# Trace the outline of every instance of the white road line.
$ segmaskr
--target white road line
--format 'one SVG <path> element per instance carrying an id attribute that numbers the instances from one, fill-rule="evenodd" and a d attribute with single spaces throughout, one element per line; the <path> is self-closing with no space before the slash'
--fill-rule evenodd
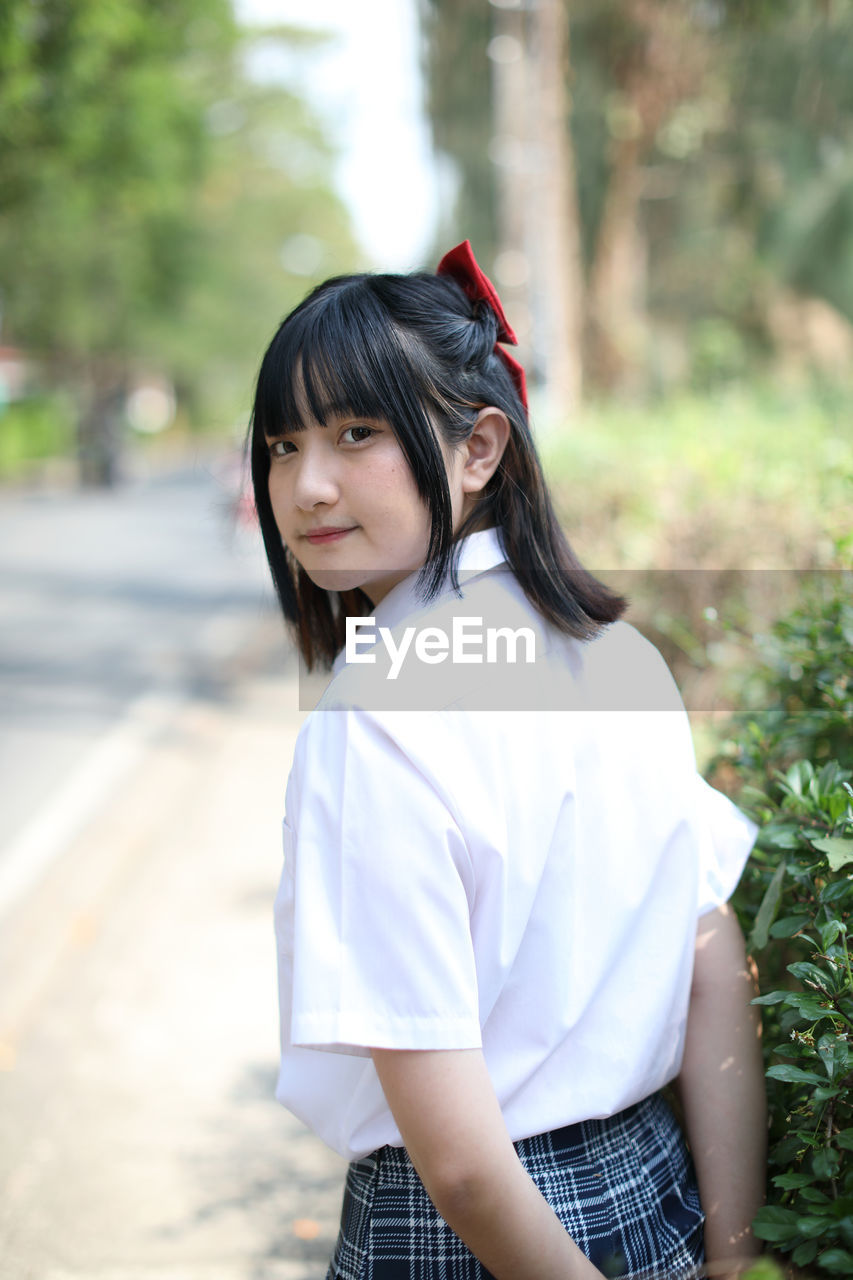
<path id="1" fill-rule="evenodd" d="M 145 694 L 131 704 L 124 718 L 97 741 L 63 784 L 48 801 L 42 813 L 30 821 L 9 846 L 0 853 L 0 917 L 36 886 L 51 865 L 80 833 L 97 812 L 116 785 L 126 777 L 143 756 L 148 746 L 175 716 L 188 699 L 176 694 Z"/>

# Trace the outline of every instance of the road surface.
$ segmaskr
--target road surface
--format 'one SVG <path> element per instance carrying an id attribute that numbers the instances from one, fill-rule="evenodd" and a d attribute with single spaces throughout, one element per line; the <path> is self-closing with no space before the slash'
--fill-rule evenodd
<path id="1" fill-rule="evenodd" d="M 5 1280 L 321 1280 L 333 1245 L 344 1164 L 274 1102 L 277 1032 L 272 905 L 281 865 L 280 828 L 285 781 L 298 725 L 296 681 L 272 607 L 256 537 L 234 534 L 222 511 L 227 494 L 216 467 L 204 463 L 105 493 L 4 494 L 0 500 L 0 802 L 0 1279 Z"/>
<path id="2" fill-rule="evenodd" d="M 99 744 L 113 758 L 125 749 L 120 725 L 145 720 L 189 695 L 226 696 L 230 668 L 261 625 L 272 626 L 273 608 L 258 537 L 236 528 L 226 515 L 234 479 L 219 460 L 200 459 L 177 470 L 101 492 L 49 491 L 0 494 L 0 877 L 4 854 Z M 108 731 L 119 731 L 114 751 L 110 747 Z"/>

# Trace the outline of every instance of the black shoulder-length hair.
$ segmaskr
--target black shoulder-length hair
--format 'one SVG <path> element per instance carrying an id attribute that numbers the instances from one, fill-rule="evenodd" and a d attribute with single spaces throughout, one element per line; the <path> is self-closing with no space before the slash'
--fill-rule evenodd
<path id="1" fill-rule="evenodd" d="M 345 617 L 371 611 L 363 591 L 329 592 L 314 585 L 283 544 L 275 523 L 269 493 L 270 456 L 266 438 L 304 427 L 306 413 L 321 424 L 337 412 L 385 420 L 394 431 L 432 521 L 428 555 L 417 584 L 425 601 L 435 594 L 448 574 L 456 586 L 454 544 L 475 528 L 497 527 L 510 565 L 530 601 L 547 620 L 567 635 L 587 639 L 622 614 L 626 603 L 581 567 L 555 517 L 524 408 L 505 363 L 495 351 L 497 324 L 494 313 L 485 302 L 472 302 L 451 278 L 418 273 L 410 275 L 366 274 L 333 278 L 317 287 L 281 324 L 263 358 L 257 381 L 251 428 L 251 467 L 258 517 L 273 581 L 284 613 L 309 668 L 330 665 L 344 642 Z M 505 412 L 511 426 L 509 441 L 498 468 L 461 529 L 454 535 L 447 475 L 437 432 L 453 448 L 468 439 L 480 410 L 491 405 Z"/>

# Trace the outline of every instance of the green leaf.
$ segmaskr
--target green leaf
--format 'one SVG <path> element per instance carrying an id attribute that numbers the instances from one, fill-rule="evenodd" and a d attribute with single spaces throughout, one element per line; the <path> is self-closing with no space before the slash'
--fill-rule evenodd
<path id="1" fill-rule="evenodd" d="M 807 915 L 786 916 L 776 921 L 769 930 L 769 936 L 773 938 L 781 938 L 792 937 L 811 923 L 811 917 Z"/>
<path id="2" fill-rule="evenodd" d="M 833 836 L 811 839 L 812 845 L 818 850 L 826 855 L 831 870 L 836 872 L 849 863 L 853 863 L 853 838 Z"/>
<path id="3" fill-rule="evenodd" d="M 796 1009 L 801 1019 L 814 1023 L 822 1018 L 832 1016 L 833 1008 L 821 1003 L 821 998 L 816 994 L 796 992 L 789 992 L 786 996 L 786 1002 L 792 1009 Z"/>
<path id="4" fill-rule="evenodd" d="M 810 1239 L 818 1238 L 824 1234 L 827 1225 L 826 1220 L 823 1216 L 803 1216 L 798 1218 L 796 1224 L 798 1233 Z"/>
<path id="5" fill-rule="evenodd" d="M 810 761 L 796 761 L 789 768 L 786 774 L 781 776 L 793 794 L 800 796 L 814 777 L 814 770 Z"/>
<path id="6" fill-rule="evenodd" d="M 827 950 L 836 940 L 841 933 L 846 933 L 846 927 L 841 921 L 834 919 L 825 924 L 820 927 L 821 943 L 824 950 Z"/>
<path id="7" fill-rule="evenodd" d="M 818 785 L 821 793 L 827 795 L 833 791 L 838 784 L 841 772 L 838 760 L 832 760 L 824 764 L 817 776 Z"/>
<path id="8" fill-rule="evenodd" d="M 762 829 L 761 836 L 762 845 L 769 845 L 773 848 L 790 850 L 799 848 L 802 841 L 801 828 L 798 824 L 786 824 L 777 826 L 769 826 Z"/>
<path id="9" fill-rule="evenodd" d="M 801 981 L 814 984 L 822 990 L 828 992 L 833 989 L 834 984 L 827 974 L 815 964 L 807 961 L 798 961 L 787 966 L 788 972 Z"/>
<path id="10" fill-rule="evenodd" d="M 804 1173 L 783 1173 L 772 1178 L 774 1185 L 784 1190 L 803 1188 L 811 1184 L 812 1178 L 810 1174 Z"/>
<path id="11" fill-rule="evenodd" d="M 824 799 L 824 810 L 833 826 L 838 823 L 849 809 L 849 803 L 846 796 L 842 792 L 838 791 Z"/>
<path id="12" fill-rule="evenodd" d="M 840 1152 L 825 1148 L 815 1152 L 812 1158 L 812 1165 L 815 1176 L 821 1179 L 830 1179 L 836 1176 L 841 1159 Z"/>
<path id="13" fill-rule="evenodd" d="M 752 999 L 750 1003 L 756 1005 L 773 1005 L 781 1003 L 787 998 L 790 993 L 786 991 L 780 991 L 776 990 Z"/>
<path id="14" fill-rule="evenodd" d="M 802 1069 L 791 1064 L 778 1064 L 770 1067 L 766 1072 L 767 1077 L 790 1083 L 798 1083 L 819 1085 L 823 1083 L 823 1078 L 814 1072 Z"/>
<path id="15" fill-rule="evenodd" d="M 833 904 L 853 893 L 853 882 L 848 878 L 843 879 L 826 884 L 819 894 L 822 903 L 827 904 Z"/>
<path id="16" fill-rule="evenodd" d="M 793 1263 L 798 1266 L 803 1266 L 809 1264 L 815 1257 L 820 1246 L 816 1240 L 810 1240 L 798 1245 L 791 1255 Z"/>
<path id="17" fill-rule="evenodd" d="M 834 1137 L 834 1141 L 837 1146 L 847 1150 L 853 1151 L 853 1126 L 842 1130 Z"/>
<path id="18" fill-rule="evenodd" d="M 798 1215 L 791 1210 L 778 1206 L 771 1205 L 762 1207 L 754 1219 L 753 1228 L 754 1233 L 758 1238 L 777 1243 L 794 1239 L 800 1232 L 798 1224 Z"/>
<path id="19" fill-rule="evenodd" d="M 787 867 L 784 861 L 779 864 L 773 875 L 761 902 L 751 934 L 750 945 L 750 950 L 761 950 L 767 945 L 769 930 L 777 914 Z"/>
<path id="20" fill-rule="evenodd" d="M 796 1133 L 787 1135 L 774 1144 L 771 1153 L 774 1163 L 781 1165 L 788 1164 L 798 1159 L 803 1153 L 804 1149 L 808 1144 L 806 1139 L 801 1134 Z"/>
<path id="21" fill-rule="evenodd" d="M 849 1057 L 849 1052 L 846 1040 L 843 1036 L 827 1033 L 822 1036 L 817 1044 L 817 1051 L 825 1067 L 831 1081 L 834 1077 L 836 1067 L 842 1071 L 846 1068 Z"/>
<path id="22" fill-rule="evenodd" d="M 761 1258 L 751 1265 L 747 1271 L 743 1273 L 742 1280 L 784 1280 L 783 1273 L 774 1261 L 769 1258 Z"/>
<path id="23" fill-rule="evenodd" d="M 838 1085 L 825 1085 L 816 1087 L 812 1095 L 812 1102 L 815 1104 L 821 1104 L 833 1098 L 839 1097 L 844 1090 Z"/>
<path id="24" fill-rule="evenodd" d="M 802 1199 L 811 1204 L 826 1205 L 830 1203 L 830 1198 L 823 1192 L 812 1185 L 802 1189 L 800 1194 Z M 818 1176 L 826 1176 L 822 1174 Z"/>
<path id="25" fill-rule="evenodd" d="M 738 805 L 742 808 L 747 804 L 768 806 L 769 802 L 769 798 L 766 792 L 750 784 L 745 784 L 738 793 Z"/>
<path id="26" fill-rule="evenodd" d="M 853 1254 L 843 1249 L 833 1248 L 818 1255 L 817 1262 L 825 1271 L 850 1277 L 853 1273 Z"/>

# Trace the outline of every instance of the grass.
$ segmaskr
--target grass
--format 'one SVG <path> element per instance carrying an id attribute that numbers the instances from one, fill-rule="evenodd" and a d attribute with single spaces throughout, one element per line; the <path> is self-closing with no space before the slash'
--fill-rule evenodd
<path id="1" fill-rule="evenodd" d="M 717 724 L 737 703 L 744 675 L 755 661 L 752 638 L 792 607 L 801 592 L 804 572 L 825 572 L 851 564 L 853 535 L 849 514 L 853 500 L 853 393 L 754 386 L 733 386 L 710 396 L 682 395 L 656 405 L 591 404 L 572 425 L 546 432 L 540 442 L 544 465 L 560 517 L 583 563 L 630 598 L 629 618 L 661 649 L 679 684 L 692 717 L 700 759 L 712 755 L 718 738 Z"/>
<path id="2" fill-rule="evenodd" d="M 541 445 L 545 467 L 564 523 L 584 560 L 603 569 L 745 569 L 824 568 L 838 564 L 838 544 L 849 531 L 849 510 L 853 494 L 853 385 L 848 394 L 778 389 L 766 386 L 734 386 L 710 396 L 684 395 L 653 405 L 620 405 L 612 402 L 588 407 L 575 424 L 545 433 Z"/>

